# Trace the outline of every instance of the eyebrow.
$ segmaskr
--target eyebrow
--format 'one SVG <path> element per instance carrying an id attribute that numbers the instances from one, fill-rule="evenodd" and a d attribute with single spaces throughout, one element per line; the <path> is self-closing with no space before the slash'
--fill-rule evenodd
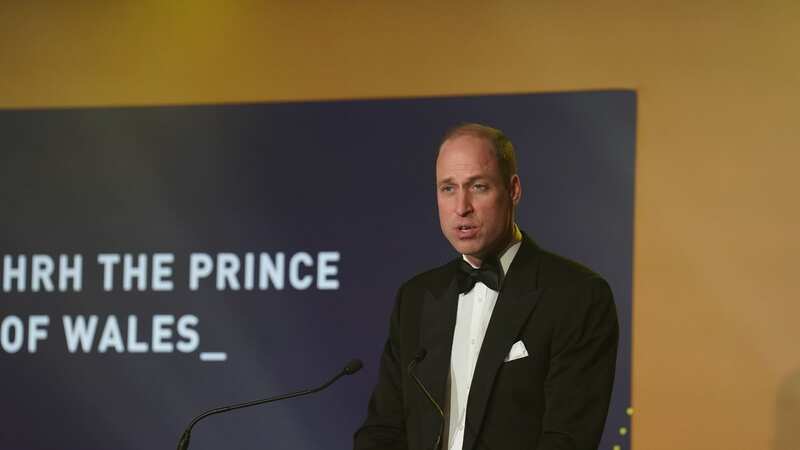
<path id="1" fill-rule="evenodd" d="M 483 175 L 477 175 L 467 178 L 466 181 L 462 184 L 468 184 L 474 182 L 478 180 L 488 180 L 488 177 L 487 177 Z M 446 184 L 456 184 L 452 177 L 448 177 L 442 180 L 436 182 L 437 185 Z"/>

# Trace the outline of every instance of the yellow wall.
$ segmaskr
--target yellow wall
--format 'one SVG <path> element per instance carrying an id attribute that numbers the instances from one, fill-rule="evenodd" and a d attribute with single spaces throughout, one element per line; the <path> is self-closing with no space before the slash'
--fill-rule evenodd
<path id="1" fill-rule="evenodd" d="M 0 6 L 0 107 L 23 107 L 225 102 L 523 92 L 603 88 L 634 88 L 640 93 L 636 199 L 634 315 L 634 398 L 633 445 L 637 450 L 682 449 L 800 449 L 800 367 L 800 283 L 796 274 L 800 252 L 800 182 L 800 1 L 571 2 L 517 1 L 437 6 L 404 2 L 333 1 L 221 2 L 216 7 L 202 2 L 31 2 L 26 6 Z M 787 424 L 786 448 L 776 445 L 777 425 Z"/>

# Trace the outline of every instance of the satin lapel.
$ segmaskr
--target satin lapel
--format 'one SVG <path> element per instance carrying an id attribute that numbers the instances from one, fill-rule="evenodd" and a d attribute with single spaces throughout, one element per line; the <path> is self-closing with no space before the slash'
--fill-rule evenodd
<path id="1" fill-rule="evenodd" d="M 448 410 L 445 402 L 447 398 L 446 391 L 450 367 L 452 342 L 457 312 L 458 300 L 458 292 L 454 269 L 449 274 L 450 282 L 442 285 L 441 289 L 426 292 L 420 322 L 420 348 L 426 350 L 427 354 L 423 361 L 418 364 L 416 372 L 419 379 L 444 411 Z M 440 430 L 441 419 L 436 409 L 425 400 L 426 405 L 421 409 L 421 420 L 423 448 L 428 448 L 435 442 L 436 436 Z"/>
<path id="2" fill-rule="evenodd" d="M 463 450 L 472 450 L 481 427 L 497 374 L 510 348 L 517 340 L 522 328 L 537 304 L 541 291 L 537 289 L 536 274 L 536 245 L 526 239 L 510 268 L 493 311 L 480 351 L 469 394 Z"/>

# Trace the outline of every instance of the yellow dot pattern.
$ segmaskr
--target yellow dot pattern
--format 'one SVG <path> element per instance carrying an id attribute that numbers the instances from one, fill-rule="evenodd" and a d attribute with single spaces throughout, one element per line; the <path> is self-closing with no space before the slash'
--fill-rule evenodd
<path id="1" fill-rule="evenodd" d="M 628 428 L 623 426 L 618 429 L 618 432 L 620 436 L 627 436 L 629 432 Z M 634 412 L 634 407 L 630 406 L 625 411 L 628 417 L 632 416 Z M 622 450 L 622 445 L 618 444 L 614 444 L 612 448 L 612 450 Z"/>

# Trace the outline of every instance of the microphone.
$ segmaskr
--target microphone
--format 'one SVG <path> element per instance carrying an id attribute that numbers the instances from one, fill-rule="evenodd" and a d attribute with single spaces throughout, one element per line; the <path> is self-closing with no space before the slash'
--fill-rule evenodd
<path id="1" fill-rule="evenodd" d="M 428 352 L 422 347 L 416 354 L 414 358 L 408 366 L 407 369 L 408 373 L 429 401 L 435 408 L 441 418 L 440 428 L 434 445 L 432 450 L 438 450 L 441 442 L 445 420 L 443 410 L 437 402 L 416 375 L 414 371 L 416 365 L 424 359 Z"/>
<path id="2" fill-rule="evenodd" d="M 178 443 L 177 450 L 184 450 L 188 449 L 192 429 L 197 422 L 209 416 L 243 408 L 306 395 L 318 392 L 326 388 L 345 375 L 351 375 L 359 371 L 363 366 L 362 360 L 357 359 L 353 359 L 336 375 L 331 379 L 319 387 L 297 391 L 290 393 L 263 399 L 216 408 L 204 412 L 193 419 L 182 434 Z"/>

